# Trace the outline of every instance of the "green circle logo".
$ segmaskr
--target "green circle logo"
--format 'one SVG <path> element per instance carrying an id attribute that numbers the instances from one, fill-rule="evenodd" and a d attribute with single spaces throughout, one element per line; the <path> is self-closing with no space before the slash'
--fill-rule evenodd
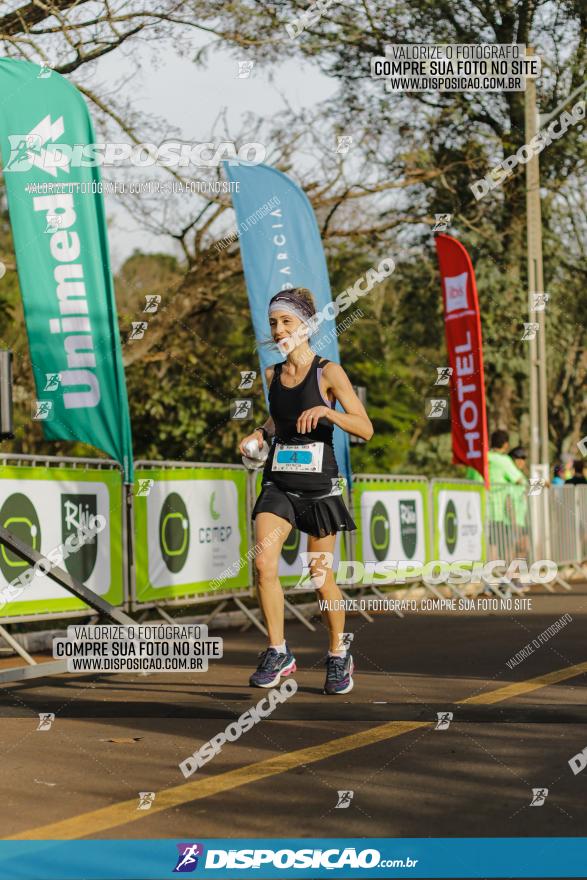
<path id="1" fill-rule="evenodd" d="M 301 535 L 298 529 L 292 528 L 282 547 L 281 553 L 282 557 L 288 565 L 293 565 L 298 557 Z"/>
<path id="2" fill-rule="evenodd" d="M 41 542 L 41 535 L 40 522 L 35 507 L 26 495 L 19 493 L 15 493 L 6 499 L 0 510 L 0 525 L 32 548 L 40 552 Z M 15 555 L 5 545 L 0 545 L 0 568 L 6 580 L 10 581 L 29 568 L 29 564 Z"/>
<path id="3" fill-rule="evenodd" d="M 391 537 L 390 526 L 388 514 L 386 507 L 381 501 L 377 501 L 373 506 L 371 512 L 369 528 L 371 545 L 375 556 L 378 561 L 382 561 L 386 559 L 389 550 Z"/>
<path id="4" fill-rule="evenodd" d="M 445 508 L 444 523 L 445 542 L 448 550 L 452 555 L 456 547 L 458 536 L 458 522 L 456 508 L 453 501 L 449 500 Z"/>
<path id="5" fill-rule="evenodd" d="M 185 503 L 178 493 L 172 492 L 167 497 L 162 505 L 159 522 L 159 538 L 161 554 L 166 565 L 171 572 L 176 573 L 182 569 L 186 561 L 189 550 L 190 534 L 189 519 Z"/>

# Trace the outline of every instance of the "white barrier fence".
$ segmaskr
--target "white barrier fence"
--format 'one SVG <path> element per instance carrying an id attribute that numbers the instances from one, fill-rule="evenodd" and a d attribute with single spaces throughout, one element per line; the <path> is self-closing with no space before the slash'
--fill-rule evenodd
<path id="1" fill-rule="evenodd" d="M 211 602 L 217 612 L 223 602 L 253 597 L 254 567 L 249 551 L 254 544 L 254 529 L 249 516 L 259 488 L 259 473 L 246 473 L 241 466 L 197 463 L 137 462 L 133 517 L 125 521 L 126 496 L 117 467 L 110 461 L 5 455 L 0 457 L 0 524 L 16 530 L 45 552 L 67 536 L 69 509 L 103 511 L 106 484 L 109 494 L 108 529 L 88 551 L 71 562 L 81 580 L 92 589 L 91 577 L 100 570 L 99 594 L 110 583 L 117 583 L 117 593 L 106 597 L 124 611 L 134 611 Z M 529 564 L 543 558 L 578 571 L 587 558 L 587 486 L 551 486 L 534 497 L 521 485 L 493 486 L 488 493 L 482 484 L 451 478 L 429 480 L 425 477 L 378 474 L 355 474 L 348 504 L 358 527 L 356 532 L 338 536 L 334 561 L 356 560 L 367 568 L 394 559 L 453 562 L 457 560 L 485 561 L 523 559 Z M 0 624 L 88 614 L 85 604 L 41 583 L 36 591 L 24 592 L 18 603 L 6 600 L 0 610 Z M 285 590 L 294 589 L 302 573 L 303 537 L 293 529 L 283 548 L 279 571 Z M 25 565 L 2 546 L 0 555 L 5 583 Z M 31 485 L 45 486 L 44 502 L 39 507 L 39 524 L 34 523 Z M 222 538 L 230 532 L 237 544 L 229 547 L 229 540 L 214 542 L 215 529 Z M 229 577 L 223 574 L 235 560 L 240 562 Z M 57 500 L 48 513 L 49 488 Z M 127 537 L 136 540 L 135 553 L 130 553 Z M 153 488 L 147 497 L 140 488 L 146 482 Z M 568 581 L 559 576 L 559 584 L 570 590 Z M 160 482 L 166 492 L 158 505 Z"/>

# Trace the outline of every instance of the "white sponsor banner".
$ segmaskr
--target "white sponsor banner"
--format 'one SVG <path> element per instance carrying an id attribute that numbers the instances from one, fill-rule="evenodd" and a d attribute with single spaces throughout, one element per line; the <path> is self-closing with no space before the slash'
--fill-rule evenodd
<path id="1" fill-rule="evenodd" d="M 232 480 L 217 479 L 183 480 L 162 480 L 156 479 L 147 496 L 147 533 L 149 582 L 155 589 L 211 580 L 218 576 L 240 556 L 239 501 L 237 487 Z"/>
<path id="2" fill-rule="evenodd" d="M 449 562 L 457 559 L 476 561 L 482 559 L 482 527 L 481 492 L 451 489 L 440 489 L 438 493 L 438 548 L 440 560 Z"/>
<path id="3" fill-rule="evenodd" d="M 106 484 L 95 482 L 40 479 L 1 479 L 0 484 L 0 525 L 45 556 L 65 543 L 69 535 L 81 535 L 83 527 L 92 526 L 96 515 L 103 517 L 106 525 L 81 548 L 71 552 L 58 566 L 67 571 L 99 595 L 104 595 L 109 591 L 111 584 L 109 493 Z M 46 576 L 36 575 L 18 597 L 18 602 L 37 602 L 41 600 L 71 598 L 71 593 Z M 0 589 L 4 588 L 12 581 L 32 566 L 17 557 L 5 545 L 0 545 Z"/>
<path id="4" fill-rule="evenodd" d="M 426 527 L 422 494 L 419 490 L 407 489 L 367 490 L 362 492 L 360 498 L 362 538 L 362 552 L 361 561 L 365 563 L 388 560 L 413 560 L 426 563 Z"/>

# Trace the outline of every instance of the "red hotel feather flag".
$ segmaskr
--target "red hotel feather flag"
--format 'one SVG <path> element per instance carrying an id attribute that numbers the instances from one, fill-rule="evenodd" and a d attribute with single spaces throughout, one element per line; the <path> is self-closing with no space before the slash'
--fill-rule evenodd
<path id="1" fill-rule="evenodd" d="M 468 253 L 459 241 L 447 235 L 439 234 L 435 239 L 442 281 L 446 340 L 450 367 L 452 371 L 450 380 L 453 463 L 465 465 L 479 471 L 488 488 L 488 444 L 481 328 L 476 283 L 472 264 Z"/>

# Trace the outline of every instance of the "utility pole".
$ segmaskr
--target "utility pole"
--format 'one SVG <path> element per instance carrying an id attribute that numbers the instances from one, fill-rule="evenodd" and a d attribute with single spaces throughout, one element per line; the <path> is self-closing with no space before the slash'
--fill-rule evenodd
<path id="1" fill-rule="evenodd" d="M 535 294 L 544 294 L 542 254 L 541 215 L 539 161 L 538 154 L 534 154 L 526 164 L 527 249 L 528 271 L 528 296 L 529 322 L 539 325 L 534 339 L 529 339 L 530 419 L 530 453 L 531 477 L 549 480 L 548 410 L 547 403 L 546 352 L 545 339 L 546 305 L 537 310 Z M 550 558 L 550 536 L 548 510 L 548 493 L 544 491 L 540 493 L 540 503 L 533 507 L 540 515 L 534 519 L 535 535 L 535 551 L 543 553 L 545 558 Z M 527 76 L 526 80 L 525 103 L 525 143 L 529 144 L 537 132 L 539 119 L 536 102 L 536 87 L 535 78 Z M 528 47 L 525 54 L 532 55 L 532 50 Z"/>
<path id="2" fill-rule="evenodd" d="M 12 359 L 12 351 L 6 350 L 0 350 L 0 440 L 11 439 L 14 437 L 13 428 L 13 382 Z"/>

